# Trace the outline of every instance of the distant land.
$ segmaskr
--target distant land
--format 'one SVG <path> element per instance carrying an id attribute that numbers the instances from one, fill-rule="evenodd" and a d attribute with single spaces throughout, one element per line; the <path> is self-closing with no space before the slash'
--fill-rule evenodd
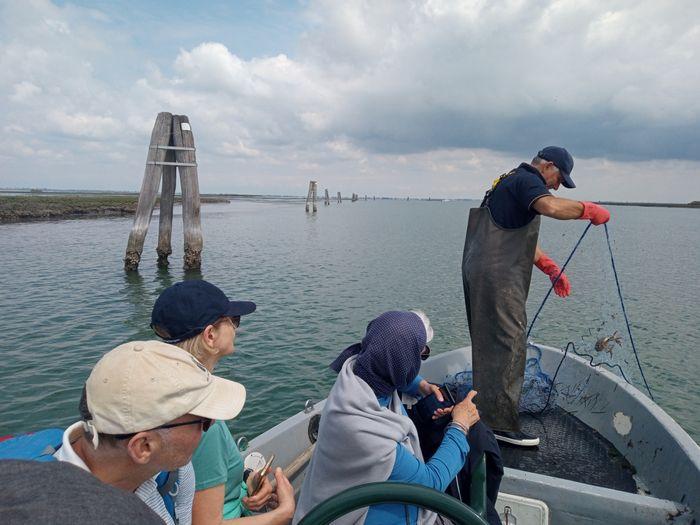
<path id="1" fill-rule="evenodd" d="M 599 204 L 607 205 L 624 206 L 652 207 L 677 208 L 700 208 L 700 201 L 692 201 L 688 203 L 661 203 L 639 202 L 621 202 L 603 201 L 599 201 Z"/>
<path id="2" fill-rule="evenodd" d="M 14 189 L 0 189 L 0 223 L 6 223 L 45 220 L 127 216 L 135 214 L 139 192 L 113 191 L 32 189 L 28 188 Z M 306 198 L 302 196 L 230 194 L 201 194 L 201 204 L 218 203 L 226 203 L 236 199 L 272 201 L 299 201 Z M 685 203 L 623 202 L 609 201 L 599 201 L 602 205 L 677 208 L 700 208 L 700 201 Z M 372 197 L 368 196 L 367 200 L 384 200 L 423 201 L 438 202 L 476 200 L 464 199 Z M 176 195 L 174 204 L 179 205 L 181 201 L 180 195 Z M 335 196 L 330 201 L 335 202 Z"/>
<path id="3" fill-rule="evenodd" d="M 135 214 L 138 198 L 138 194 L 128 195 L 106 194 L 56 194 L 50 195 L 33 193 L 25 195 L 6 195 L 0 196 L 0 223 L 8 223 L 43 220 L 54 220 L 86 218 L 128 216 Z M 228 203 L 229 199 L 218 197 L 201 196 L 202 204 L 213 203 Z M 176 206 L 181 203 L 180 197 L 176 196 L 175 201 Z"/>

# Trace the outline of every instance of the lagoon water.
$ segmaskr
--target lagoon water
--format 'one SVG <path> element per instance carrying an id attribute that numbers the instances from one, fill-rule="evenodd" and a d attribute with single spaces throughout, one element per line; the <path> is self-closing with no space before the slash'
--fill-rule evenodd
<path id="1" fill-rule="evenodd" d="M 244 413 L 230 424 L 234 434 L 251 438 L 303 408 L 305 400 L 325 398 L 334 378 L 326 366 L 342 349 L 360 339 L 369 320 L 387 309 L 420 308 L 429 314 L 435 329 L 433 352 L 441 352 L 469 344 L 463 301 L 460 267 L 468 209 L 475 202 L 377 201 L 321 205 L 317 214 L 304 214 L 303 201 L 264 199 L 203 206 L 202 217 L 205 244 L 202 272 L 186 276 L 182 270 L 181 219 L 177 207 L 171 270 L 156 269 L 157 218 L 152 224 L 138 273 L 124 273 L 121 264 L 132 218 L 81 220 L 0 225 L 2 280 L 0 299 L 0 435 L 52 426 L 65 426 L 76 420 L 80 390 L 93 364 L 106 351 L 127 340 L 153 338 L 148 325 L 152 303 L 164 288 L 181 279 L 202 277 L 218 285 L 233 298 L 257 302 L 258 312 L 244 318 L 236 340 L 236 353 L 220 362 L 217 374 L 243 382 L 249 391 Z M 700 305 L 700 210 L 611 206 L 610 236 L 636 347 L 656 401 L 696 440 L 700 440 L 700 351 Z M 533 328 L 532 340 L 563 348 L 569 340 L 583 347 L 614 328 L 622 332 L 625 352 L 631 349 L 621 316 L 603 229 L 592 227 L 567 269 L 574 293 L 567 299 L 550 298 Z M 585 222 L 544 219 L 540 239 L 543 248 L 561 265 L 585 228 Z M 535 269 L 527 311 L 532 318 L 548 288 L 549 280 Z"/>

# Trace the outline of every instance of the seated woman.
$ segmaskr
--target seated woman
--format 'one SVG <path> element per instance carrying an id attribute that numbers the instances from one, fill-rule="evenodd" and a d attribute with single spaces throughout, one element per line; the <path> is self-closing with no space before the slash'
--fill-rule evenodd
<path id="1" fill-rule="evenodd" d="M 279 467 L 275 472 L 277 487 L 275 496 L 269 481 L 264 478 L 262 488 L 254 495 L 250 495 L 259 478 L 250 474 L 245 482 L 242 457 L 224 421 L 216 421 L 203 436 L 192 458 L 196 481 L 192 515 L 192 525 L 219 524 L 223 521 L 244 525 L 286 525 L 292 518 L 294 511 L 294 494 L 292 486 Z M 178 283 L 166 289 L 158 298 L 153 308 L 151 326 L 159 337 L 189 352 L 211 372 L 221 358 L 234 352 L 234 339 L 242 316 L 252 313 L 256 307 L 255 303 L 244 301 L 230 301 L 219 288 L 203 280 L 191 280 Z M 278 505 L 275 509 L 262 514 L 253 515 L 248 511 L 259 511 L 269 503 Z"/>
<path id="2" fill-rule="evenodd" d="M 424 463 L 415 425 L 407 416 L 397 392 L 414 386 L 420 368 L 421 354 L 426 348 L 427 326 L 416 312 L 392 311 L 383 314 L 370 322 L 362 342 L 346 349 L 330 366 L 339 373 L 323 409 L 315 451 L 306 474 L 294 519 L 295 524 L 317 504 L 348 488 L 370 482 L 395 481 L 420 484 L 443 492 L 464 465 L 469 449 L 466 437 L 469 427 L 479 420 L 479 414 L 472 400 L 477 392 L 470 392 L 466 399 L 452 408 L 452 419 L 436 452 L 428 462 Z M 379 525 L 433 523 L 436 514 L 401 504 L 383 504 L 352 512 L 333 523 Z M 426 382 L 421 382 L 421 390 L 431 390 Z"/>

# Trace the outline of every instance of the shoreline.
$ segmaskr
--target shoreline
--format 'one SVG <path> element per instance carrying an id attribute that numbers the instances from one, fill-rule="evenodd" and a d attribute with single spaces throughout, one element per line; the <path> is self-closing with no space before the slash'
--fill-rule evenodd
<path id="1" fill-rule="evenodd" d="M 105 218 L 131 216 L 135 214 L 139 195 L 79 194 L 46 195 L 30 194 L 24 195 L 0 196 L 0 224 L 8 224 L 26 222 L 49 221 L 88 218 Z M 220 203 L 230 203 L 229 199 L 222 197 L 214 197 L 204 196 L 200 200 L 201 204 Z M 175 205 L 181 205 L 181 198 L 176 196 Z M 155 207 L 159 206 L 158 200 Z"/>
<path id="2" fill-rule="evenodd" d="M 0 190 L 0 224 L 47 221 L 122 217 L 135 215 L 139 193 L 104 192 L 63 192 L 39 191 L 25 192 L 21 190 Z M 231 194 L 209 194 L 200 196 L 200 204 L 227 203 L 239 199 L 288 200 L 303 201 L 305 197 Z M 623 202 L 609 201 L 598 201 L 599 204 L 610 206 L 629 206 L 644 207 L 700 209 L 700 200 L 687 203 Z M 420 201 L 442 202 L 442 199 L 412 199 Z M 175 206 L 181 206 L 181 196 L 175 196 Z M 381 197 L 377 200 L 404 200 Z M 156 209 L 159 205 L 159 198 L 156 203 Z M 470 200 L 468 199 L 450 199 L 454 200 Z"/>
<path id="3" fill-rule="evenodd" d="M 695 208 L 700 209 L 700 201 L 694 201 L 687 203 L 663 203 L 641 202 L 624 202 L 602 201 L 597 201 L 600 205 L 621 206 L 653 207 L 668 208 Z"/>

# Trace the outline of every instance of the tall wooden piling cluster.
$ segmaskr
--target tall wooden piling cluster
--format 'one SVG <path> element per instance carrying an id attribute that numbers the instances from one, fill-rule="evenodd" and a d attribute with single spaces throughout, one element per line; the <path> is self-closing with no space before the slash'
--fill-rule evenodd
<path id="1" fill-rule="evenodd" d="M 342 203 L 342 201 L 341 192 L 339 192 L 341 191 L 337 192 L 337 203 Z"/>
<path id="2" fill-rule="evenodd" d="M 157 248 L 158 266 L 168 267 L 168 256 L 172 253 L 171 244 L 173 209 L 176 184 L 176 169 L 179 170 L 182 196 L 182 209 L 184 232 L 184 269 L 196 269 L 201 267 L 201 253 L 203 245 L 200 215 L 200 199 L 194 141 L 188 117 L 184 115 L 174 115 L 164 112 L 158 114 L 152 133 L 142 185 L 138 201 L 136 214 L 126 249 L 124 264 L 126 270 L 137 270 L 140 261 L 145 239 L 156 201 L 161 179 L 163 180 L 160 204 L 159 235 Z"/>
<path id="3" fill-rule="evenodd" d="M 311 208 L 314 213 L 317 212 L 316 200 L 317 200 L 317 181 L 309 181 L 309 187 L 305 207 L 306 212 L 309 212 L 310 208 L 310 202 L 311 204 Z"/>
<path id="4" fill-rule="evenodd" d="M 324 205 L 326 206 L 330 205 L 330 202 L 329 193 L 328 189 L 325 189 L 325 194 Z"/>

